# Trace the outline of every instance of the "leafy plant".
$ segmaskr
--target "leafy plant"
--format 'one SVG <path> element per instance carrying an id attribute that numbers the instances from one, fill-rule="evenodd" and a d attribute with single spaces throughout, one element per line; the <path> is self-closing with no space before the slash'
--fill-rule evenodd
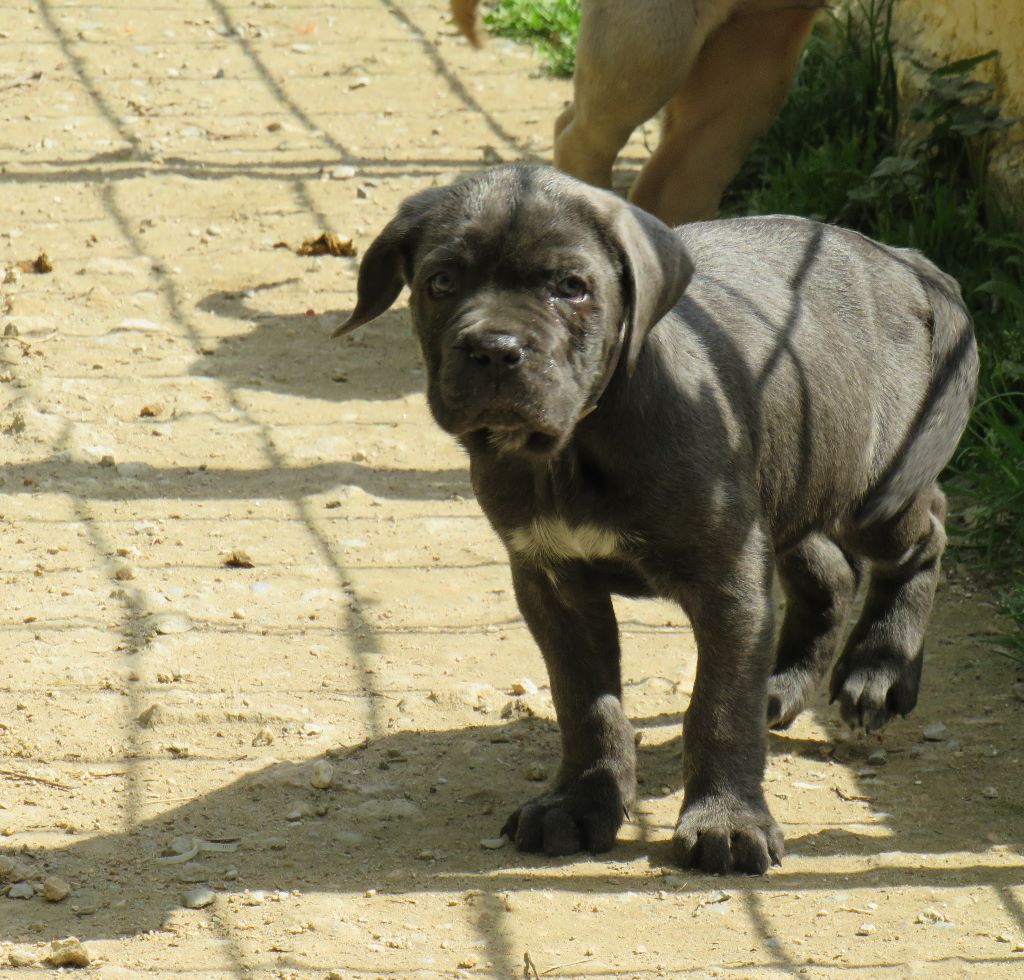
<path id="1" fill-rule="evenodd" d="M 543 56 L 546 70 L 557 77 L 571 77 L 575 68 L 575 49 L 579 26 L 579 0 L 502 0 L 485 18 L 485 22 L 490 31 L 496 35 L 531 42 Z"/>

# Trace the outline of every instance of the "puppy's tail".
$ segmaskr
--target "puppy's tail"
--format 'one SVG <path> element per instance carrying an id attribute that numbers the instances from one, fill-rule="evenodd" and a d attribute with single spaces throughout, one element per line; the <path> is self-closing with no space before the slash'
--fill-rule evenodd
<path id="1" fill-rule="evenodd" d="M 475 47 L 481 47 L 486 36 L 477 13 L 477 8 L 481 0 L 451 0 L 450 5 L 452 16 L 458 29 L 470 42 Z"/>
<path id="2" fill-rule="evenodd" d="M 972 320 L 963 302 L 959 285 L 916 252 L 900 250 L 900 257 L 912 265 L 930 306 L 931 354 L 931 382 L 917 415 L 892 463 L 861 506 L 857 520 L 862 526 L 881 522 L 894 517 L 932 484 L 951 457 L 967 424 L 976 394 L 979 362 Z"/>

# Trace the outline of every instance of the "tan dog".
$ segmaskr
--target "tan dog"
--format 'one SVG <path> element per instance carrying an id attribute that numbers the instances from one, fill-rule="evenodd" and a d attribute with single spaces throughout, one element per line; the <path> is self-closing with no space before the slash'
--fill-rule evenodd
<path id="1" fill-rule="evenodd" d="M 554 165 L 598 187 L 610 187 L 614 160 L 635 129 L 664 109 L 661 141 L 630 189 L 629 200 L 671 225 L 715 216 L 724 189 L 737 172 L 753 140 L 768 128 L 782 107 L 816 14 L 826 0 L 582 0 L 573 101 L 555 122 Z M 477 46 L 483 36 L 476 17 L 479 0 L 450 0 L 456 25 Z"/>

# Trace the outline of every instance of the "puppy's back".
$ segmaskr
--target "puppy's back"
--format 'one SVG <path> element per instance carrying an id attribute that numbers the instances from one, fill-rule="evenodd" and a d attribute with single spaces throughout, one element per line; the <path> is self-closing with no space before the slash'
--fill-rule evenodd
<path id="1" fill-rule="evenodd" d="M 963 433 L 975 395 L 978 361 L 972 324 L 956 283 L 918 252 L 886 246 L 853 231 L 790 216 L 769 216 L 696 223 L 678 228 L 697 270 L 675 314 L 699 334 L 740 405 L 745 403 L 749 424 L 762 434 L 763 451 L 785 457 L 800 434 L 796 415 L 811 416 L 821 441 L 842 437 L 863 448 L 864 497 L 857 519 L 866 524 L 891 517 L 937 478 Z"/>

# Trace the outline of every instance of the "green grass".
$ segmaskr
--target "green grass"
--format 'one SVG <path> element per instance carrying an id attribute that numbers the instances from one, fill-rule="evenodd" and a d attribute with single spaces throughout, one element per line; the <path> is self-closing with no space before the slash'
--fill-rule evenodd
<path id="1" fill-rule="evenodd" d="M 494 35 L 531 42 L 543 56 L 546 70 L 557 77 L 570 77 L 574 72 L 576 39 L 579 28 L 579 0 L 502 0 L 485 17 L 485 24 Z"/>
<path id="2" fill-rule="evenodd" d="M 982 572 L 1002 597 L 1004 609 L 1020 628 L 1015 637 L 1001 638 L 999 651 L 1024 664 L 1024 229 L 993 194 L 986 175 L 991 146 L 1007 124 L 978 68 L 999 56 L 994 52 L 920 72 L 921 87 L 913 106 L 900 105 L 891 30 L 892 0 L 861 0 L 841 15 L 823 15 L 806 48 L 788 100 L 774 126 L 754 146 L 723 200 L 723 214 L 794 213 L 848 226 L 889 244 L 918 248 L 959 281 L 975 321 L 982 362 L 979 398 L 973 419 L 944 481 L 955 502 L 949 529 L 955 554 Z M 543 42 L 559 73 L 571 73 L 577 5 L 564 0 L 502 0 L 487 22 L 496 33 Z"/>

